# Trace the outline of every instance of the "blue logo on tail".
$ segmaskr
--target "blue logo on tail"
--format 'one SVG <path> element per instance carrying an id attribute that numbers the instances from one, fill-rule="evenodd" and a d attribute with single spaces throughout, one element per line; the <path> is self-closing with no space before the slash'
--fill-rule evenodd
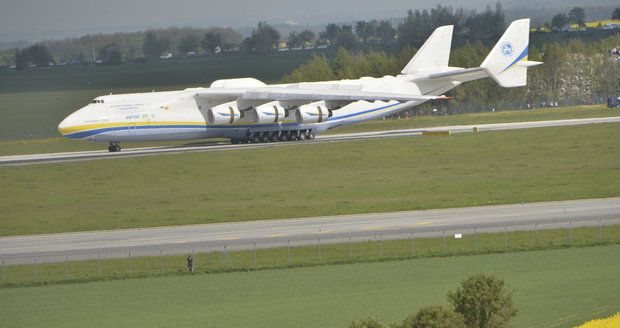
<path id="1" fill-rule="evenodd" d="M 514 53 L 514 48 L 511 42 L 503 42 L 500 47 L 501 52 L 504 57 L 511 57 Z"/>

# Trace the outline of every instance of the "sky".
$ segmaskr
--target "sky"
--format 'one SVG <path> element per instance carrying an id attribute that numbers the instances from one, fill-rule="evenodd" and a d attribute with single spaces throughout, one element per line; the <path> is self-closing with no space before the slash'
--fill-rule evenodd
<path id="1" fill-rule="evenodd" d="M 223 1 L 201 0 L 0 0 L 0 42 L 23 40 L 32 42 L 40 40 L 79 36 L 90 33 L 105 32 L 132 31 L 173 26 L 187 26 L 198 27 L 221 26 L 241 27 L 254 26 L 259 20 L 271 23 L 297 22 L 301 25 L 308 25 L 376 18 L 404 17 L 407 9 L 421 9 L 433 7 L 440 4 L 476 9 L 483 9 L 488 4 L 494 4 L 496 0 L 310 0 L 227 0 Z M 542 3 L 538 0 L 502 0 L 504 7 L 527 6 L 534 3 Z M 575 0 L 546 0 L 558 2 L 583 2 Z M 590 0 L 608 3 L 613 0 Z"/>

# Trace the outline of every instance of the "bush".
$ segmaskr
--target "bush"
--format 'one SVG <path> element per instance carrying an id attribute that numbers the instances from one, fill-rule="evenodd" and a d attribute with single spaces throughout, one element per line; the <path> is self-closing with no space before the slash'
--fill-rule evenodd
<path id="1" fill-rule="evenodd" d="M 416 315 L 406 318 L 401 328 L 444 328 L 448 327 L 453 328 L 466 328 L 464 321 L 464 317 L 459 313 L 445 309 L 441 306 L 431 306 L 419 310 Z"/>
<path id="2" fill-rule="evenodd" d="M 376 317 L 370 316 L 368 318 L 358 321 L 353 321 L 349 326 L 349 328 L 383 328 L 385 327 Z"/>

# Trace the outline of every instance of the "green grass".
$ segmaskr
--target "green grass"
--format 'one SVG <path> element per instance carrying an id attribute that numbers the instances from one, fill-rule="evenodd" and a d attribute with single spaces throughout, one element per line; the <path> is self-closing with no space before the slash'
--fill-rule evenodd
<path id="1" fill-rule="evenodd" d="M 581 227 L 577 221 L 572 229 L 547 229 L 541 224 L 537 230 L 525 231 L 509 231 L 505 233 L 481 233 L 482 228 L 475 234 L 469 230 L 459 232 L 464 233 L 463 239 L 453 239 L 449 231 L 447 237 L 423 238 L 401 235 L 399 240 L 383 240 L 382 236 L 370 241 L 336 244 L 326 244 L 324 236 L 322 244 L 300 245 L 293 241 L 289 246 L 242 251 L 219 251 L 207 253 L 195 253 L 194 258 L 195 273 L 214 273 L 272 269 L 348 263 L 358 263 L 419 258 L 543 250 L 572 247 L 584 247 L 597 245 L 620 244 L 620 225 L 596 227 Z M 68 257 L 65 262 L 45 263 L 45 258 L 31 259 L 30 264 L 2 266 L 0 273 L 0 287 L 31 286 L 53 284 L 78 283 L 82 282 L 177 275 L 186 275 L 186 255 L 166 255 L 167 249 L 163 248 L 160 256 L 140 256 L 140 254 L 118 253 L 122 257 L 117 259 L 105 259 L 106 253 L 100 254 L 100 260 L 75 261 Z M 191 252 L 189 245 L 186 252 Z"/>
<path id="2" fill-rule="evenodd" d="M 406 119 L 377 120 L 332 130 L 325 134 L 352 133 L 359 132 L 385 130 L 422 128 L 440 126 L 516 122 L 586 118 L 620 116 L 620 111 L 607 109 L 601 105 L 582 106 L 552 109 L 539 109 L 531 111 L 509 111 L 490 113 L 465 114 L 448 116 L 422 116 Z M 107 144 L 66 139 L 61 137 L 49 138 L 38 138 L 28 139 L 29 133 L 27 129 L 19 131 L 8 129 L 4 131 L 6 139 L 20 139 L 15 137 L 20 135 L 22 140 L 10 140 L 0 141 L 0 155 L 13 155 L 60 152 L 91 150 L 106 150 Z M 228 140 L 194 140 L 163 142 L 122 143 L 124 148 L 156 146 L 169 146 L 211 142 L 226 141 Z M 64 118 L 60 116 L 56 117 L 39 117 L 42 126 L 48 122 L 58 122 Z M 55 125 L 46 132 L 34 132 L 34 136 L 49 132 L 51 136 L 56 130 Z M 88 99 L 104 91 L 84 91 L 85 94 L 89 94 Z M 16 122 L 20 121 L 21 113 L 15 113 L 16 116 L 6 119 Z M 81 105 L 78 103 L 64 106 L 70 108 Z"/>
<path id="3" fill-rule="evenodd" d="M 461 280 L 474 273 L 482 272 L 495 275 L 505 280 L 509 288 L 514 289 L 515 306 L 519 311 L 513 322 L 516 327 L 568 327 L 595 317 L 605 316 L 620 310 L 620 285 L 616 282 L 620 269 L 620 253 L 617 246 L 608 246 L 545 251 L 458 257 L 435 258 L 347 265 L 321 266 L 280 270 L 100 282 L 84 284 L 7 289 L 0 290 L 0 315 L 4 327 L 44 326 L 49 327 L 95 326 L 102 327 L 178 327 L 346 327 L 349 322 L 374 314 L 388 322 L 401 320 L 421 307 L 436 304 L 447 306 L 446 294 L 457 287 Z"/>
<path id="4" fill-rule="evenodd" d="M 0 168 L 0 235 L 10 235 L 252 220 L 391 211 L 604 197 L 620 196 L 620 141 L 617 124 L 598 124 L 587 126 L 550 128 L 454 135 L 449 137 L 422 138 L 418 137 L 281 147 L 238 151 L 194 153 L 84 162 Z"/>

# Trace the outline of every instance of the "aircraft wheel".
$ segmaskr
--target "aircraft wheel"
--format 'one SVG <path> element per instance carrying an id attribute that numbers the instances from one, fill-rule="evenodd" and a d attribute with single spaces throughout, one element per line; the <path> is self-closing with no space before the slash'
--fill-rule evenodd
<path id="1" fill-rule="evenodd" d="M 279 136 L 278 139 L 280 141 L 286 141 L 288 140 L 287 133 L 286 131 L 282 131 Z"/>
<path id="2" fill-rule="evenodd" d="M 231 144 L 239 144 L 240 142 L 240 140 L 235 138 L 231 138 L 233 139 L 229 139 L 231 140 Z"/>
<path id="3" fill-rule="evenodd" d="M 305 140 L 306 138 L 306 134 L 302 132 L 300 132 L 299 135 L 299 140 Z"/>
<path id="4" fill-rule="evenodd" d="M 314 140 L 316 136 L 314 132 L 310 131 L 306 134 L 308 135 L 306 136 L 308 140 Z"/>
<path id="5" fill-rule="evenodd" d="M 293 131 L 288 131 L 287 136 L 287 140 L 290 141 L 294 141 L 296 139 L 295 136 L 295 135 Z"/>
<path id="6" fill-rule="evenodd" d="M 261 139 L 259 135 L 258 134 L 254 134 L 251 138 L 251 143 L 260 143 L 261 141 Z"/>
<path id="7" fill-rule="evenodd" d="M 262 132 L 261 138 L 261 142 L 268 143 L 270 141 L 269 137 L 269 133 L 267 132 L 263 133 Z"/>
<path id="8" fill-rule="evenodd" d="M 270 141 L 272 142 L 276 142 L 279 141 L 279 137 L 277 132 L 273 132 L 270 137 Z"/>
<path id="9" fill-rule="evenodd" d="M 116 151 L 114 145 L 110 145 L 108 148 L 109 153 L 110 152 L 114 152 Z"/>

